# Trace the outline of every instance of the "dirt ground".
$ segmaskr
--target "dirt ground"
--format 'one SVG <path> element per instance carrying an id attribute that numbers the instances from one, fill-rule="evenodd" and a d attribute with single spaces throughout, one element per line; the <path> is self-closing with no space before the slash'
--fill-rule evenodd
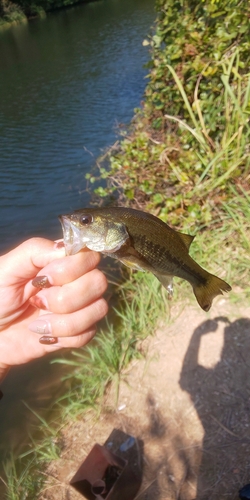
<path id="1" fill-rule="evenodd" d="M 143 359 L 133 363 L 122 377 L 117 408 L 115 404 L 114 387 L 109 389 L 101 417 L 94 421 L 91 415 L 63 430 L 63 449 L 61 459 L 51 464 L 47 472 L 47 483 L 39 500 L 80 500 L 84 498 L 68 483 L 95 443 L 104 444 L 114 428 L 133 436 L 144 445 L 140 463 L 143 468 L 143 481 L 136 500 L 200 500 L 239 499 L 238 490 L 250 480 L 250 308 L 245 309 L 230 305 L 228 298 L 220 298 L 213 306 L 209 315 L 195 306 L 172 311 L 172 320 L 167 326 L 162 322 L 153 336 L 142 343 L 141 348 L 146 355 Z"/>

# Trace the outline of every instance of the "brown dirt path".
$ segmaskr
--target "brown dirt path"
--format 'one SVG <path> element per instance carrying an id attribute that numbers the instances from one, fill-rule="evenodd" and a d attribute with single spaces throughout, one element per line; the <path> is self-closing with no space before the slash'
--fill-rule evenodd
<path id="1" fill-rule="evenodd" d="M 80 500 L 84 498 L 68 485 L 70 480 L 95 443 L 103 444 L 115 427 L 144 441 L 144 466 L 143 481 L 138 500 L 238 500 L 238 489 L 250 481 L 250 308 L 242 308 L 230 305 L 229 299 L 220 298 L 208 315 L 196 307 L 185 307 L 167 327 L 163 321 L 154 335 L 143 342 L 141 347 L 146 357 L 132 364 L 122 378 L 117 409 L 114 406 L 114 389 L 110 389 L 105 402 L 105 410 L 99 420 L 94 422 L 91 418 L 76 423 L 63 431 L 64 447 L 61 459 L 51 464 L 48 472 L 48 483 L 39 500 Z"/>

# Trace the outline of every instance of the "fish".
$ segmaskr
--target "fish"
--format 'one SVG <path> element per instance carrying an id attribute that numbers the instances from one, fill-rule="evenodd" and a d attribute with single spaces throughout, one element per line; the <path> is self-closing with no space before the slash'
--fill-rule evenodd
<path id="1" fill-rule="evenodd" d="M 69 214 L 58 216 L 62 226 L 66 256 L 75 254 L 85 247 L 113 258 L 117 259 L 127 266 L 133 269 L 151 272 L 161 283 L 171 296 L 173 292 L 173 277 L 178 277 L 189 282 L 199 305 L 205 311 L 209 311 L 213 300 L 216 296 L 231 290 L 231 286 L 223 280 L 202 268 L 189 254 L 189 249 L 194 236 L 177 231 L 157 217 L 149 213 L 140 210 L 124 207 L 102 207 L 98 208 L 85 208 L 76 210 Z"/>

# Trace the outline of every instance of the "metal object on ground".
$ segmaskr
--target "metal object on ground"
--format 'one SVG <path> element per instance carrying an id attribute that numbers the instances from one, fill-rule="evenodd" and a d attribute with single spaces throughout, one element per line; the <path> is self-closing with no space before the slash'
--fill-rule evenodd
<path id="1" fill-rule="evenodd" d="M 70 482 L 71 485 L 88 500 L 133 500 L 138 492 L 142 481 L 142 467 L 143 445 L 142 441 L 135 438 L 116 429 L 114 429 L 103 446 L 96 443 Z"/>

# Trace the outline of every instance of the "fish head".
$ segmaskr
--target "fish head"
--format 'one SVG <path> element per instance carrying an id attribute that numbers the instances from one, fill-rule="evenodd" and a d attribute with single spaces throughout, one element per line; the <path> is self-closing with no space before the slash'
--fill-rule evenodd
<path id="1" fill-rule="evenodd" d="M 82 210 L 78 210 L 70 214 L 58 216 L 62 226 L 66 255 L 73 255 L 85 247 L 98 252 L 109 253 L 114 253 L 130 238 L 126 228 L 125 224 L 116 220 L 111 216 L 105 215 L 102 214 L 102 209 L 84 209 Z"/>

